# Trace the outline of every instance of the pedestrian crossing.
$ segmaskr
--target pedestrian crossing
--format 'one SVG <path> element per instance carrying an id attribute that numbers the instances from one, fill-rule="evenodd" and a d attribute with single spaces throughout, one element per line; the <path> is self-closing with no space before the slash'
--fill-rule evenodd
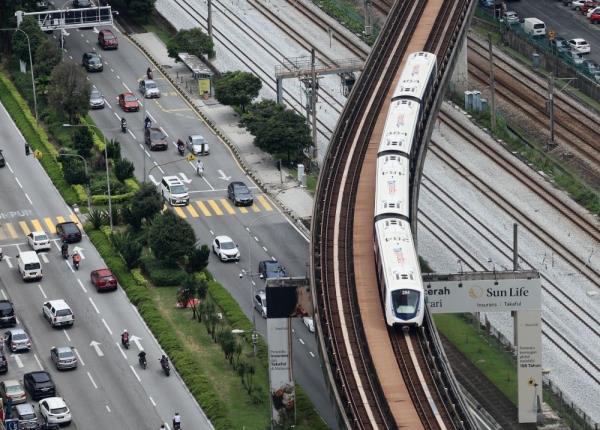
<path id="1" fill-rule="evenodd" d="M 71 214 L 68 216 L 44 217 L 40 219 L 25 219 L 8 222 L 0 221 L 0 240 L 21 239 L 25 236 L 34 231 L 44 231 L 51 234 L 56 234 L 56 224 L 69 221 L 76 222 L 81 229 L 81 224 L 78 218 L 75 214 Z"/>
<path id="2" fill-rule="evenodd" d="M 176 214 L 182 218 L 191 218 L 208 217 L 230 215 L 243 214 L 273 211 L 273 207 L 263 195 L 255 196 L 254 205 L 246 207 L 239 207 L 233 206 L 229 200 L 224 198 L 220 199 L 212 199 L 192 201 L 186 206 L 173 208 Z"/>

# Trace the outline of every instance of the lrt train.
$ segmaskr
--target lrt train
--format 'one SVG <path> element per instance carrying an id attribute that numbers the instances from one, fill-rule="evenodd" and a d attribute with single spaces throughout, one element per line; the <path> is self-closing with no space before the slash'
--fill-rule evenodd
<path id="1" fill-rule="evenodd" d="M 417 52 L 409 55 L 392 98 L 378 150 L 374 222 L 374 243 L 378 280 L 385 312 L 386 323 L 390 326 L 422 326 L 425 308 L 423 283 L 410 225 L 410 179 L 414 171 L 423 124 L 423 115 L 434 85 L 437 72 L 436 55 L 425 52 Z"/>

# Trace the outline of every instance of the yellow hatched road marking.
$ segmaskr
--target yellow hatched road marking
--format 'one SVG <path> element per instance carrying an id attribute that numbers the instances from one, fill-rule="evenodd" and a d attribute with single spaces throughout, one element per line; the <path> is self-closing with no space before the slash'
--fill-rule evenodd
<path id="1" fill-rule="evenodd" d="M 70 217 L 71 221 L 81 226 L 81 224 L 79 218 L 74 214 L 70 214 Z"/>
<path id="2" fill-rule="evenodd" d="M 235 214 L 235 210 L 233 208 L 226 199 L 220 199 L 221 204 L 223 205 L 228 213 L 232 215 Z"/>
<path id="3" fill-rule="evenodd" d="M 45 220 L 44 221 L 51 233 L 54 234 L 56 233 L 56 229 L 54 223 L 53 223 L 51 218 L 47 217 L 43 219 Z"/>
<path id="4" fill-rule="evenodd" d="M 273 210 L 271 205 L 268 202 L 264 196 L 260 195 L 259 194 L 258 199 L 264 208 L 268 211 L 272 211 Z"/>
<path id="5" fill-rule="evenodd" d="M 0 225 L 0 240 L 2 240 L 6 239 L 6 234 L 5 236 L 4 232 L 2 228 L 2 225 Z"/>
<path id="6" fill-rule="evenodd" d="M 43 231 L 43 228 L 41 224 L 37 219 L 32 219 L 31 222 L 36 232 L 37 231 Z"/>
<path id="7" fill-rule="evenodd" d="M 182 218 L 187 218 L 187 217 L 183 210 L 179 207 L 174 207 L 174 212 L 175 210 L 176 214 Z"/>
<path id="8" fill-rule="evenodd" d="M 5 226 L 8 233 L 11 238 L 15 239 L 18 237 L 17 233 L 15 229 L 11 223 L 6 223 Z"/>
<path id="9" fill-rule="evenodd" d="M 252 210 L 255 212 L 260 212 L 260 208 L 254 203 L 251 206 Z"/>
<path id="10" fill-rule="evenodd" d="M 191 215 L 191 216 L 195 218 L 199 217 L 199 216 L 198 212 L 194 209 L 193 205 L 189 204 L 186 208 Z"/>
<path id="11" fill-rule="evenodd" d="M 202 201 L 196 201 L 196 203 L 200 210 L 202 211 L 203 215 L 208 217 L 212 216 L 212 215 L 206 206 Z"/>
<path id="12" fill-rule="evenodd" d="M 248 213 L 248 209 L 244 207 L 239 207 L 240 212 L 243 213 Z"/>
<path id="13" fill-rule="evenodd" d="M 216 214 L 217 215 L 223 215 L 223 213 L 221 209 L 219 207 L 214 200 L 208 200 L 208 203 Z"/>
<path id="14" fill-rule="evenodd" d="M 66 222 L 65 218 L 61 216 L 57 216 L 57 219 L 59 223 L 63 223 Z"/>
<path id="15" fill-rule="evenodd" d="M 21 228 L 25 235 L 29 235 L 30 231 L 31 232 L 26 222 L 24 221 L 19 221 L 19 224 Z"/>

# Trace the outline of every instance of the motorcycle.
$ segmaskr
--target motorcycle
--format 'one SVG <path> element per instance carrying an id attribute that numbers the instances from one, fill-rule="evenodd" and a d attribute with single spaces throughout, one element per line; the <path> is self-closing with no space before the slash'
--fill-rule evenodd
<path id="1" fill-rule="evenodd" d="M 122 344 L 125 349 L 129 349 L 129 338 L 127 337 L 122 336 L 121 338 Z"/>
<path id="2" fill-rule="evenodd" d="M 184 145 L 178 145 L 178 151 L 181 156 L 184 156 L 185 152 L 185 148 Z"/>
<path id="3" fill-rule="evenodd" d="M 203 177 L 204 172 L 204 168 L 198 166 L 196 169 L 197 174 L 199 177 Z"/>
<path id="4" fill-rule="evenodd" d="M 0 261 L 2 261 L 3 257 L 3 250 L 4 249 L 0 248 Z"/>
<path id="5" fill-rule="evenodd" d="M 173 422 L 173 430 L 180 430 L 181 428 L 181 424 L 177 422 Z"/>
<path id="6" fill-rule="evenodd" d="M 149 68 L 147 71 L 147 78 L 150 80 L 154 79 L 153 78 L 153 73 Z"/>
<path id="7" fill-rule="evenodd" d="M 67 248 L 62 248 L 61 253 L 62 251 L 62 256 L 65 260 L 68 259 L 69 255 L 68 250 Z"/>
<path id="8" fill-rule="evenodd" d="M 77 270 L 79 269 L 80 261 L 81 261 L 80 258 L 79 254 L 75 253 L 73 256 L 73 258 L 72 262 L 75 269 Z"/>
<path id="9" fill-rule="evenodd" d="M 127 131 L 127 124 L 125 119 L 124 118 L 121 122 L 121 129 L 122 133 L 126 133 Z"/>
<path id="10" fill-rule="evenodd" d="M 159 359 L 162 368 L 164 372 L 167 377 L 170 376 L 170 366 L 167 360 L 167 362 L 166 362 Z"/>
<path id="11" fill-rule="evenodd" d="M 145 355 L 139 356 L 139 359 L 138 359 L 140 366 L 144 369 L 146 369 L 147 365 L 147 360 Z"/>

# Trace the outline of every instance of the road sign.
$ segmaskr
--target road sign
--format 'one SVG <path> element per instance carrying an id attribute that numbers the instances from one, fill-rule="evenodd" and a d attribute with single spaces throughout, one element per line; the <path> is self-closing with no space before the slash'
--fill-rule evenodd
<path id="1" fill-rule="evenodd" d="M 553 41 L 556 36 L 556 32 L 552 30 L 551 29 L 548 33 L 548 38 Z"/>
<path id="2" fill-rule="evenodd" d="M 41 159 L 43 157 L 43 153 L 41 151 L 37 150 L 35 150 L 34 153 L 34 157 L 37 159 Z"/>
<path id="3" fill-rule="evenodd" d="M 190 162 L 195 160 L 196 159 L 195 155 L 190 153 L 187 157 L 187 160 L 190 161 Z"/>

